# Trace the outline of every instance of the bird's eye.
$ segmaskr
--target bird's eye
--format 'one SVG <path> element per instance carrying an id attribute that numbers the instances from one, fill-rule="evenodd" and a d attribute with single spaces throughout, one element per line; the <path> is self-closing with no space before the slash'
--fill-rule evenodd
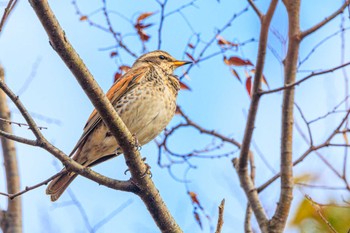
<path id="1" fill-rule="evenodd" d="M 162 60 L 166 59 L 165 58 L 165 56 L 161 55 L 158 57 Z"/>

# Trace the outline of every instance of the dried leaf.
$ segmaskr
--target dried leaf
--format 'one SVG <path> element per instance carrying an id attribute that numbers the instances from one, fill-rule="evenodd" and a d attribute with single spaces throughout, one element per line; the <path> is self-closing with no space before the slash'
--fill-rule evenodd
<path id="1" fill-rule="evenodd" d="M 156 12 L 147 12 L 143 13 L 140 15 L 139 16 L 137 19 L 137 23 L 139 23 L 143 20 L 154 14 Z"/>
<path id="2" fill-rule="evenodd" d="M 200 227 L 202 231 L 203 228 L 199 213 L 196 211 L 196 208 L 193 212 L 195 219 Z"/>
<path id="3" fill-rule="evenodd" d="M 238 46 L 238 44 L 228 41 L 221 36 L 219 35 L 216 37 L 218 41 L 218 45 L 220 45 L 220 47 L 234 47 Z"/>
<path id="4" fill-rule="evenodd" d="M 118 71 L 118 72 L 115 73 L 114 78 L 114 82 L 115 82 L 122 77 L 122 73 Z"/>
<path id="5" fill-rule="evenodd" d="M 187 85 L 180 81 L 179 80 L 180 85 L 180 89 L 185 90 L 191 91 L 191 88 Z"/>
<path id="6" fill-rule="evenodd" d="M 252 97 L 252 78 L 250 75 L 246 80 L 245 86 L 246 84 L 246 89 L 250 97 Z"/>
<path id="7" fill-rule="evenodd" d="M 194 45 L 191 43 L 189 43 L 188 46 L 189 48 L 194 49 Z"/>
<path id="8" fill-rule="evenodd" d="M 110 57 L 114 57 L 117 56 L 117 52 L 114 51 L 110 53 Z"/>
<path id="9" fill-rule="evenodd" d="M 81 16 L 79 20 L 81 21 L 85 21 L 89 18 L 85 15 L 84 15 L 82 16 Z"/>
<path id="10" fill-rule="evenodd" d="M 149 40 L 150 38 L 151 37 L 142 30 L 138 30 L 137 32 L 142 42 L 143 41 L 144 42 Z"/>
<path id="11" fill-rule="evenodd" d="M 190 58 L 193 62 L 194 63 L 196 63 L 196 61 L 193 57 L 192 55 L 187 52 L 186 53 L 185 52 L 186 56 Z"/>
<path id="12" fill-rule="evenodd" d="M 196 204 L 200 205 L 198 198 L 197 199 L 197 194 L 191 191 L 188 192 L 188 193 L 191 199 L 192 203 L 196 203 Z"/>
<path id="13" fill-rule="evenodd" d="M 239 75 L 235 69 L 231 68 L 230 69 L 231 73 L 242 83 L 241 79 Z"/>
<path id="14" fill-rule="evenodd" d="M 253 65 L 250 60 L 245 60 L 235 56 L 233 56 L 228 59 L 227 59 L 225 55 L 224 60 L 224 61 L 226 65 L 241 66 L 253 66 Z"/>

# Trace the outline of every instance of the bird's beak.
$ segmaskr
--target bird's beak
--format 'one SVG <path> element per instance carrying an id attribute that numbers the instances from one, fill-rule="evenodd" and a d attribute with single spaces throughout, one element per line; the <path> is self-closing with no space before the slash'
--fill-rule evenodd
<path id="1" fill-rule="evenodd" d="M 177 61 L 179 60 L 175 61 L 174 60 L 173 64 L 176 68 L 187 64 L 191 64 L 193 62 L 189 61 Z"/>

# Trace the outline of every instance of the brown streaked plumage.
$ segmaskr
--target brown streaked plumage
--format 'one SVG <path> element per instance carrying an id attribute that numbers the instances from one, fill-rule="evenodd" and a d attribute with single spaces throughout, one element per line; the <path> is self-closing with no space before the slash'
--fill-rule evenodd
<path id="1" fill-rule="evenodd" d="M 176 99 L 180 86 L 177 77 L 173 75 L 173 71 L 178 67 L 190 63 L 186 61 L 179 61 L 164 51 L 157 50 L 143 55 L 137 59 L 130 70 L 118 80 L 115 82 L 106 95 L 113 105 L 117 112 L 132 134 L 135 135 L 140 145 L 144 145 L 156 137 L 166 126 L 170 121 L 174 115 L 176 107 Z M 111 135 L 95 109 L 90 116 L 84 128 L 83 134 L 70 154 L 75 161 L 85 166 L 90 167 L 114 157 L 121 153 L 115 138 Z M 78 174 L 72 173 L 68 173 L 60 176 L 51 181 L 47 188 L 46 193 L 51 196 L 51 201 L 56 201 Z"/>

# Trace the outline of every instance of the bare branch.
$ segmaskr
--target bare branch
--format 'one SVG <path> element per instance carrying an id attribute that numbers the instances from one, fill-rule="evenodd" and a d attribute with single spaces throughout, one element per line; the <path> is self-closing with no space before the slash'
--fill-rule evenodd
<path id="1" fill-rule="evenodd" d="M 249 3 L 255 12 L 258 16 L 261 21 L 263 17 L 264 16 L 263 14 L 256 5 L 254 1 L 255 0 L 248 0 Z"/>
<path id="2" fill-rule="evenodd" d="M 293 114 L 294 106 L 294 87 L 284 90 L 283 94 L 282 115 L 282 125 L 281 129 L 282 133 L 281 138 L 281 163 L 280 167 L 281 175 L 281 184 L 280 186 L 281 190 L 277 207 L 269 225 L 269 232 L 282 232 L 285 227 L 293 197 L 293 163 L 292 159 L 293 155 L 292 151 L 293 149 L 293 126 L 294 118 Z M 295 82 L 300 42 L 300 24 L 299 20 L 300 8 L 300 0 L 285 0 L 284 4 L 287 10 L 289 23 L 288 36 L 289 40 L 287 53 L 284 65 L 284 81 L 285 85 Z"/>
<path id="3" fill-rule="evenodd" d="M 18 0 L 9 0 L 7 7 L 6 7 L 3 15 L 0 22 L 0 34 L 1 34 L 3 27 L 5 23 L 8 18 L 8 17 L 16 5 L 17 1 Z"/>
<path id="4" fill-rule="evenodd" d="M 261 95 L 273 93 L 288 89 L 295 87 L 297 85 L 299 85 L 304 82 L 313 77 L 325 74 L 330 73 L 343 68 L 350 65 L 350 62 L 348 62 L 338 66 L 325 70 L 317 72 L 313 72 L 305 77 L 297 81 L 292 83 L 286 84 L 282 87 L 266 91 L 261 91 L 260 93 Z"/>
<path id="5" fill-rule="evenodd" d="M 219 209 L 219 213 L 217 225 L 215 233 L 221 233 L 223 224 L 224 222 L 224 218 L 223 220 L 224 214 L 225 200 L 224 198 L 221 202 L 221 203 L 218 208 Z"/>
<path id="6" fill-rule="evenodd" d="M 336 17 L 343 12 L 346 7 L 350 4 L 350 1 L 348 0 L 346 0 L 340 8 L 332 14 L 317 24 L 310 28 L 302 32 L 301 33 L 301 38 L 303 38 L 311 34 L 322 27 Z"/>
<path id="7" fill-rule="evenodd" d="M 252 208 L 262 232 L 267 232 L 268 223 L 268 219 L 266 214 L 259 199 L 255 186 L 249 175 L 248 167 L 249 151 L 250 146 L 253 133 L 255 126 L 255 121 L 257 113 L 259 102 L 261 95 L 258 94 L 261 87 L 261 83 L 265 61 L 268 36 L 270 24 L 271 21 L 278 2 L 277 0 L 272 0 L 270 4 L 269 8 L 266 14 L 261 21 L 261 25 L 259 41 L 259 46 L 256 65 L 257 64 L 255 72 L 253 88 L 253 94 L 248 114 L 246 126 L 240 154 L 238 164 L 236 163 L 236 167 L 240 179 L 241 185 L 245 192 L 248 199 L 248 201 Z"/>
<path id="8" fill-rule="evenodd" d="M 0 195 L 6 196 L 11 200 L 16 198 L 16 200 L 18 199 L 17 197 L 27 192 L 35 189 L 47 184 L 49 182 L 55 178 L 63 174 L 67 173 L 67 170 L 63 170 L 65 171 L 62 171 L 41 182 L 32 186 L 26 186 L 24 190 L 14 193 L 6 193 L 0 192 Z"/>
<path id="9" fill-rule="evenodd" d="M 4 137 L 1 137 L 1 145 L 3 154 L 3 158 L 5 169 L 7 189 L 7 193 L 17 193 L 20 189 L 20 181 L 18 168 L 17 155 L 14 141 L 8 139 Z M 8 206 L 5 212 L 6 218 L 1 220 L 1 229 L 5 232 L 18 233 L 22 232 L 22 208 L 21 199 L 19 198 L 15 200 L 8 200 Z M 12 129 L 11 125 L 6 122 L 11 122 L 11 114 L 7 104 L 6 94 L 2 91 L 0 91 L 0 118 L 6 120 L 1 122 L 0 123 L 0 130 L 9 133 L 7 134 L 12 134 Z M 5 77 L 4 73 L 4 69 L 0 66 L 0 81 L 4 82 Z"/>

